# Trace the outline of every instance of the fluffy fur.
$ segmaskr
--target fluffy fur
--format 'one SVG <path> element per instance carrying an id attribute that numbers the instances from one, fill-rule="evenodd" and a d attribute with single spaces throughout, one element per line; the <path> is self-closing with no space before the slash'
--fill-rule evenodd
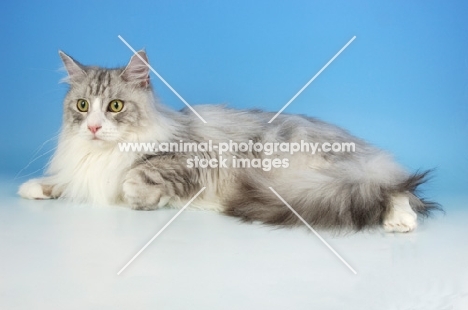
<path id="1" fill-rule="evenodd" d="M 190 110 L 172 111 L 159 104 L 153 94 L 149 79 L 146 53 L 141 51 L 132 57 L 126 68 L 107 69 L 82 65 L 60 51 L 60 55 L 68 72 L 67 82 L 71 85 L 64 101 L 63 126 L 58 145 L 45 177 L 28 181 L 20 187 L 19 194 L 23 197 L 33 199 L 61 198 L 98 204 L 124 204 L 140 210 L 156 209 L 165 205 L 181 206 L 203 187 L 207 188 L 193 204 L 193 207 L 216 210 L 242 219 L 278 225 L 295 225 L 301 222 L 269 189 L 271 185 L 313 227 L 357 230 L 382 224 L 387 231 L 407 232 L 416 228 L 416 214 L 426 215 L 439 205 L 419 198 L 416 193 L 417 187 L 426 180 L 427 172 L 410 174 L 396 164 L 389 154 L 370 145 L 335 126 L 305 116 L 281 114 L 273 123 L 267 123 L 273 114 L 256 110 L 235 110 L 220 106 L 197 106 L 196 110 L 208 123 L 203 123 Z M 222 154 L 228 158 L 278 158 L 289 160 L 289 167 L 269 170 L 230 168 L 189 168 L 186 160 L 195 157 L 209 159 L 219 157 L 217 150 L 193 153 L 167 153 L 141 154 L 133 152 L 121 152 L 117 146 L 118 142 L 180 142 L 200 142 L 211 140 L 215 144 L 232 140 L 239 143 L 251 140 L 257 142 L 354 142 L 355 152 L 296 153 L 291 155 L 279 151 L 270 155 L 254 152 L 238 152 Z M 109 105 L 115 99 L 121 100 L 125 105 L 119 113 L 111 111 Z M 88 103 L 87 111 L 80 111 L 76 103 L 83 99 Z"/>

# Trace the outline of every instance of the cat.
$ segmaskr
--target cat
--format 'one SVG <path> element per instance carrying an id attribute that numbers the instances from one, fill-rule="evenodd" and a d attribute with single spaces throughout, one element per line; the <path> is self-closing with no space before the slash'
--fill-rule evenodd
<path id="1" fill-rule="evenodd" d="M 202 122 L 190 109 L 175 111 L 160 104 L 154 94 L 150 80 L 147 53 L 142 50 L 133 55 L 125 67 L 110 69 L 83 65 L 60 50 L 59 54 L 68 74 L 66 81 L 70 86 L 63 103 L 63 123 L 57 147 L 44 177 L 30 180 L 20 186 L 18 195 L 31 199 L 51 199 L 58 198 L 95 204 L 126 205 L 138 210 L 153 210 L 164 206 L 181 207 L 204 187 L 207 187 L 194 201 L 191 207 L 214 210 L 246 221 L 288 226 L 301 224 L 299 218 L 273 193 L 272 188 L 310 224 L 317 228 L 337 230 L 358 230 L 381 226 L 388 232 L 410 232 L 417 227 L 417 214 L 427 216 L 432 210 L 440 208 L 438 204 L 421 198 L 416 193 L 417 187 L 426 181 L 428 172 L 410 174 L 394 161 L 389 154 L 353 136 L 343 129 L 308 116 L 280 114 L 272 123 L 268 122 L 274 114 L 257 110 L 237 110 L 218 105 L 196 105 L 196 110 L 206 123 Z M 176 143 L 189 142 L 202 143 L 208 141 L 216 145 L 222 143 L 297 143 L 307 141 L 319 143 L 353 143 L 355 152 L 297 152 L 293 154 L 276 150 L 270 154 L 253 150 L 243 151 L 234 149 L 223 153 L 231 167 L 196 167 L 193 160 L 197 158 L 208 160 L 220 158 L 220 149 L 200 150 L 193 152 L 124 152 L 117 146 L 122 143 Z M 235 160 L 280 160 L 280 167 L 233 168 Z"/>

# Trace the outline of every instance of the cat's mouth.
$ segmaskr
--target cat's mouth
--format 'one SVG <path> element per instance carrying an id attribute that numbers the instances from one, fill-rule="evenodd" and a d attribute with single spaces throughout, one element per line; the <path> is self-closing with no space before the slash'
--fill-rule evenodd
<path id="1" fill-rule="evenodd" d="M 104 142 L 107 140 L 102 137 L 98 136 L 94 134 L 95 135 L 88 136 L 88 140 L 94 142 L 94 141 L 99 142 Z"/>
<path id="2" fill-rule="evenodd" d="M 90 144 L 94 147 L 100 148 L 109 146 L 109 141 L 106 140 L 95 136 L 88 140 Z"/>
<path id="3" fill-rule="evenodd" d="M 109 139 L 110 137 L 99 135 L 101 136 L 95 135 L 91 135 L 93 136 L 88 137 L 88 140 L 92 142 L 90 143 L 104 144 L 102 143 L 107 144 L 113 141 L 110 139 Z"/>

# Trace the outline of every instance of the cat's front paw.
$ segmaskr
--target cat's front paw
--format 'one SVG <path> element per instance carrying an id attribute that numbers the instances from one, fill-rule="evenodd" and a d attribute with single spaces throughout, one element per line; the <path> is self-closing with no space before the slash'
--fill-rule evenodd
<path id="1" fill-rule="evenodd" d="M 19 187 L 18 194 L 22 197 L 28 199 L 50 199 L 54 198 L 51 195 L 51 191 L 44 187 L 49 187 L 51 186 L 46 186 L 42 184 L 37 180 L 36 179 L 32 179 L 24 183 Z"/>
<path id="2" fill-rule="evenodd" d="M 142 169 L 132 169 L 127 174 L 123 184 L 123 197 L 125 202 L 129 204 L 133 209 L 140 210 L 153 210 L 158 208 L 160 203 L 162 191 L 161 183 L 156 180 L 151 179 Z"/>

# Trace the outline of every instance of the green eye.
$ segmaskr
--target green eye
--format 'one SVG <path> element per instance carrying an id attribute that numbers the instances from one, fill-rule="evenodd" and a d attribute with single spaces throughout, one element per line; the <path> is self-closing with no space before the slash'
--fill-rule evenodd
<path id="1" fill-rule="evenodd" d="M 108 107 L 108 111 L 113 112 L 119 112 L 123 110 L 124 105 L 123 101 L 116 99 L 110 102 Z"/>
<path id="2" fill-rule="evenodd" d="M 87 100 L 83 99 L 79 99 L 77 102 L 77 109 L 81 112 L 87 112 L 89 107 L 89 104 Z"/>

